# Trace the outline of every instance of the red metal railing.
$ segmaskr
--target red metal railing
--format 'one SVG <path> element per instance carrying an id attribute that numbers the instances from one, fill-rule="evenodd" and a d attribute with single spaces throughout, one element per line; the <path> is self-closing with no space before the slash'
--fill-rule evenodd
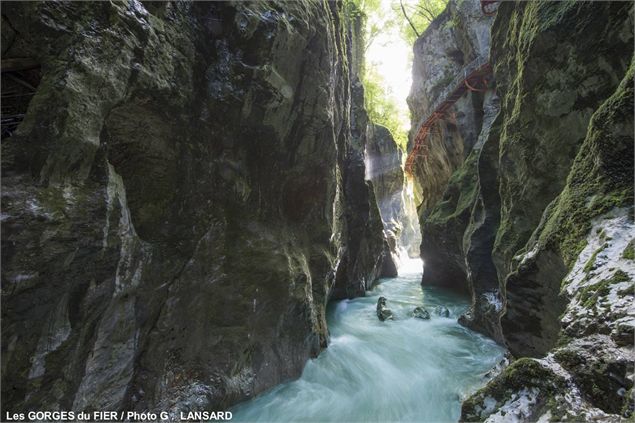
<path id="1" fill-rule="evenodd" d="M 427 142 L 428 136 L 431 130 L 438 121 L 444 117 L 446 113 L 468 90 L 473 91 L 485 91 L 488 82 L 487 78 L 491 74 L 492 70 L 490 65 L 486 59 L 479 57 L 466 66 L 462 70 L 439 96 L 437 102 L 431 107 L 432 111 L 429 115 L 423 117 L 418 126 L 419 128 L 414 140 L 414 145 L 406 160 L 405 170 L 408 174 L 412 174 L 412 169 L 416 161 L 420 157 L 427 158 L 429 148 Z"/>
<path id="2" fill-rule="evenodd" d="M 432 112 L 420 121 L 419 128 L 415 137 L 413 148 L 409 154 L 406 161 L 405 168 L 406 173 L 412 174 L 412 169 L 416 161 L 420 157 L 427 159 L 429 147 L 426 141 L 432 128 L 467 90 L 474 91 L 486 91 L 488 82 L 487 78 L 492 72 L 491 67 L 487 60 L 479 57 L 475 60 L 463 68 L 463 72 L 459 73 L 439 97 L 436 104 L 431 108 Z M 496 13 L 497 8 L 492 6 L 500 0 L 480 0 L 481 10 L 484 15 L 491 16 Z M 480 82 L 481 87 L 478 86 Z"/>

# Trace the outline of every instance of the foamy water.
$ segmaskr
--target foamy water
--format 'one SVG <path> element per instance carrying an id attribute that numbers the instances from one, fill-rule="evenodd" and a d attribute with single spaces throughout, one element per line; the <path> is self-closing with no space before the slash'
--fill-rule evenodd
<path id="1" fill-rule="evenodd" d="M 235 421 L 284 422 L 402 421 L 433 422 L 457 421 L 460 415 L 460 402 L 462 398 L 484 384 L 484 375 L 502 358 L 504 350 L 492 341 L 459 325 L 456 318 L 469 306 L 466 300 L 436 288 L 420 288 L 421 261 L 409 260 L 400 267 L 400 278 L 382 280 L 366 297 L 337 302 L 329 307 L 328 321 L 331 338 L 329 346 L 319 357 L 308 362 L 301 377 L 295 381 L 281 385 L 254 399 L 239 405 L 233 409 Z M 375 309 L 378 296 L 385 296 L 396 320 L 383 322 L 377 319 Z M 412 309 L 422 305 L 431 313 L 430 321 L 412 318 Z M 435 306 L 446 306 L 450 312 L 450 317 L 442 317 L 434 313 Z"/>

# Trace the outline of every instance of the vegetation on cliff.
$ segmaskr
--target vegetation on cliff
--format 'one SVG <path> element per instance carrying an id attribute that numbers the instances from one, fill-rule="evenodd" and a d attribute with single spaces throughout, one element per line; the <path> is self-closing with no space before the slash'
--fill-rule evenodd
<path id="1" fill-rule="evenodd" d="M 365 100 L 366 108 L 372 121 L 389 129 L 393 137 L 402 150 L 406 150 L 409 117 L 405 101 L 410 80 L 403 74 L 410 70 L 412 59 L 411 46 L 418 35 L 423 32 L 436 16 L 440 14 L 446 6 L 447 0 L 425 0 L 398 2 L 387 2 L 379 0 L 348 0 L 348 12 L 363 17 L 363 29 L 362 33 L 364 49 L 367 55 L 362 74 L 362 78 L 366 95 Z M 404 68 L 398 68 L 397 63 L 401 63 Z"/>
<path id="2" fill-rule="evenodd" d="M 419 212 L 423 229 L 422 255 L 427 264 L 423 282 L 465 287 L 472 294 L 473 307 L 461 321 L 507 345 L 514 357 L 537 357 L 533 363 L 527 358 L 512 366 L 464 404 L 464 418 L 483 419 L 516 410 L 526 419 L 536 419 L 548 413 L 557 420 L 611 418 L 630 409 L 633 367 L 625 357 L 634 357 L 627 347 L 634 337 L 632 302 L 635 268 L 629 258 L 633 256 L 633 133 L 632 4 L 613 2 L 536 2 L 500 3 L 491 31 L 491 55 L 496 87 L 490 98 L 500 97 L 500 111 L 495 119 L 465 119 L 472 113 L 486 117 L 496 101 L 488 103 L 488 94 L 472 94 L 471 102 L 456 102 L 454 118 L 446 118 L 428 138 L 427 158 L 416 165 L 415 174 L 425 197 Z M 484 38 L 473 37 L 479 24 L 460 12 L 467 2 L 450 1 L 449 8 L 417 42 L 420 56 L 414 59 L 422 74 L 410 103 L 413 110 L 431 105 L 424 95 L 433 96 L 441 92 L 453 63 L 442 62 L 448 50 L 460 58 L 473 57 Z M 566 383 L 549 387 L 536 385 L 526 364 L 545 373 L 548 382 L 563 375 Z M 565 361 L 572 355 L 585 358 L 576 364 Z M 504 399 L 499 393 L 501 385 L 510 387 Z M 477 133 L 478 139 L 470 143 L 465 135 Z"/>

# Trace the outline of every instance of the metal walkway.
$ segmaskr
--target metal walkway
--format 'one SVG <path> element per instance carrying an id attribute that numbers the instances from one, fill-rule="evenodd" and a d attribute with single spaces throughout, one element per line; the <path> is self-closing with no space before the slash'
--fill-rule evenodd
<path id="1" fill-rule="evenodd" d="M 414 140 L 414 146 L 407 158 L 405 166 L 405 170 L 408 174 L 412 174 L 412 169 L 419 156 L 427 160 L 428 150 L 428 143 L 426 142 L 429 134 L 436 122 L 444 117 L 447 111 L 468 91 L 484 91 L 488 83 L 488 78 L 492 72 L 489 62 L 484 57 L 478 57 L 467 65 L 466 65 L 439 96 L 437 100 L 431 108 L 432 112 L 422 118 L 418 126 L 418 130 Z"/>

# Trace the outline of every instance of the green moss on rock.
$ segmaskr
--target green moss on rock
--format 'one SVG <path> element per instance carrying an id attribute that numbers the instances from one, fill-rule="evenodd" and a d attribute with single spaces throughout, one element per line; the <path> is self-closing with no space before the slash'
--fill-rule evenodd
<path id="1" fill-rule="evenodd" d="M 576 341 L 554 353 L 554 357 L 572 376 L 573 380 L 580 389 L 582 394 L 590 403 L 608 413 L 617 414 L 623 413 L 624 407 L 628 405 L 628 397 L 623 394 L 632 387 L 632 382 L 627 378 L 634 368 L 627 358 L 614 350 L 600 338 L 590 340 Z M 587 348 L 593 346 L 591 350 Z"/>
<path id="2" fill-rule="evenodd" d="M 528 358 L 522 358 L 515 361 L 483 388 L 478 391 L 463 402 L 460 421 L 483 421 L 488 417 L 482 413 L 484 408 L 483 404 L 486 398 L 493 398 L 496 402 L 495 410 L 511 398 L 513 394 L 525 389 L 537 388 L 539 397 L 546 402 L 565 387 L 565 380 L 534 359 Z"/>
<path id="3" fill-rule="evenodd" d="M 621 415 L 626 418 L 632 418 L 635 411 L 635 394 L 632 388 L 626 392 L 624 404 L 620 412 Z"/>
<path id="4" fill-rule="evenodd" d="M 631 240 L 623 252 L 622 257 L 622 258 L 630 260 L 635 260 L 635 240 Z"/>
<path id="5" fill-rule="evenodd" d="M 603 245 L 603 246 L 597 249 L 591 256 L 587 262 L 584 267 L 584 272 L 588 274 L 590 272 L 596 267 L 595 263 L 597 258 L 597 256 L 606 246 L 607 245 Z"/>
<path id="6" fill-rule="evenodd" d="M 442 224 L 446 223 L 450 220 L 455 219 L 468 209 L 472 207 L 474 201 L 478 193 L 478 176 L 477 172 L 478 152 L 474 151 L 467 157 L 465 161 L 452 175 L 449 181 L 447 190 L 443 198 L 432 210 L 426 220 L 426 224 Z"/>
<path id="7" fill-rule="evenodd" d="M 585 308 L 591 308 L 595 306 L 599 298 L 607 296 L 610 292 L 612 285 L 622 282 L 629 281 L 630 279 L 629 275 L 618 269 L 611 278 L 603 280 L 594 284 L 586 286 L 579 291 L 579 297 L 582 304 Z"/>
<path id="8" fill-rule="evenodd" d="M 632 64 L 617 90 L 593 115 L 585 141 L 574 163 L 566 185 L 559 197 L 555 208 L 549 217 L 539 240 L 543 245 L 557 245 L 566 263 L 572 267 L 583 247 L 582 241 L 590 229 L 592 219 L 617 207 L 623 207 L 633 204 L 632 173 L 632 158 L 633 153 L 632 130 L 634 68 Z"/>

